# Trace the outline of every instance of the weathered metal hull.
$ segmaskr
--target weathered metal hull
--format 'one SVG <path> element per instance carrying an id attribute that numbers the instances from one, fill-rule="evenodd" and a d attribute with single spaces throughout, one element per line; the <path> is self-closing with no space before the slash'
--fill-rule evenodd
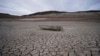
<path id="1" fill-rule="evenodd" d="M 64 29 L 60 26 L 49 26 L 43 25 L 39 27 L 42 28 L 40 29 L 47 30 L 58 31 L 60 31 Z"/>

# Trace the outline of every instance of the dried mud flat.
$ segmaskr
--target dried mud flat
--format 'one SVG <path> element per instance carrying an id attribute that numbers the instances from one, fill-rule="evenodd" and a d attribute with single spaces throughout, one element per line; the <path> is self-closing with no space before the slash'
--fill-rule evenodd
<path id="1" fill-rule="evenodd" d="M 73 22 L 69 21 L 71 22 L 65 21 L 56 21 L 40 22 L 34 22 L 30 21 L 32 22 L 27 21 L 27 22 L 22 21 L 24 22 L 18 21 L 10 21 L 12 22 L 2 21 L 4 22 L 0 22 L 0 56 L 100 56 L 100 22 Z M 39 25 L 59 25 L 63 27 L 64 29 L 64 31 L 51 31 L 41 30 L 39 27 Z"/>

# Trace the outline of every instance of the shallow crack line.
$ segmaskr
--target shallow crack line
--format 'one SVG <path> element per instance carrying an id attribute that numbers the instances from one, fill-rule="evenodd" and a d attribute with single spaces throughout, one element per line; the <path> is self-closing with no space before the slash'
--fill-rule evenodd
<path id="1" fill-rule="evenodd" d="M 19 56 L 23 55 L 22 54 L 22 53 L 18 47 L 18 52 L 19 50 L 20 54 Z"/>
<path id="2" fill-rule="evenodd" d="M 6 47 L 5 46 L 4 44 L 0 50 L 0 56 L 3 56 L 2 50 Z"/>
<path id="3" fill-rule="evenodd" d="M 68 51 L 68 56 L 69 56 L 69 52 Z"/>
<path id="4" fill-rule="evenodd" d="M 99 44 L 97 40 L 95 40 L 96 42 L 96 46 L 100 45 Z"/>
<path id="5" fill-rule="evenodd" d="M 2 56 L 3 55 L 0 51 L 0 56 Z"/>
<path id="6" fill-rule="evenodd" d="M 91 49 L 90 51 L 91 55 L 89 56 L 93 56 Z"/>
<path id="7" fill-rule="evenodd" d="M 75 48 L 74 51 L 75 56 L 79 56 L 76 54 Z"/>

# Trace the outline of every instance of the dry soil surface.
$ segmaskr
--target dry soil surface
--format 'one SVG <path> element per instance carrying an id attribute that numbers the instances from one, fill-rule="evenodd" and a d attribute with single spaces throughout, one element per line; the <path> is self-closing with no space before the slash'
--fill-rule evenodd
<path id="1" fill-rule="evenodd" d="M 23 22 L 25 21 L 20 22 L 22 21 L 3 21 L 1 22 L 0 23 L 0 56 L 100 56 L 100 22 L 73 22 L 69 21 L 71 22 L 65 21 L 56 21 L 40 22 L 34 22 L 30 21 L 32 22 L 27 21 Z M 42 30 L 38 27 L 41 25 L 57 25 L 62 26 L 64 30 L 62 31 L 54 31 Z"/>

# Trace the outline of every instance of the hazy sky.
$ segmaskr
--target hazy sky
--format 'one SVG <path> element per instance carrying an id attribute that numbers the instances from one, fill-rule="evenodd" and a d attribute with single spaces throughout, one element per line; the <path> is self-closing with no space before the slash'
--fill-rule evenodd
<path id="1" fill-rule="evenodd" d="M 55 10 L 62 11 L 66 11 L 71 12 L 76 11 L 91 10 L 100 10 L 100 0 L 0 0 L 0 13 L 7 13 L 15 15 L 23 15 L 37 12 L 42 11 Z"/>

